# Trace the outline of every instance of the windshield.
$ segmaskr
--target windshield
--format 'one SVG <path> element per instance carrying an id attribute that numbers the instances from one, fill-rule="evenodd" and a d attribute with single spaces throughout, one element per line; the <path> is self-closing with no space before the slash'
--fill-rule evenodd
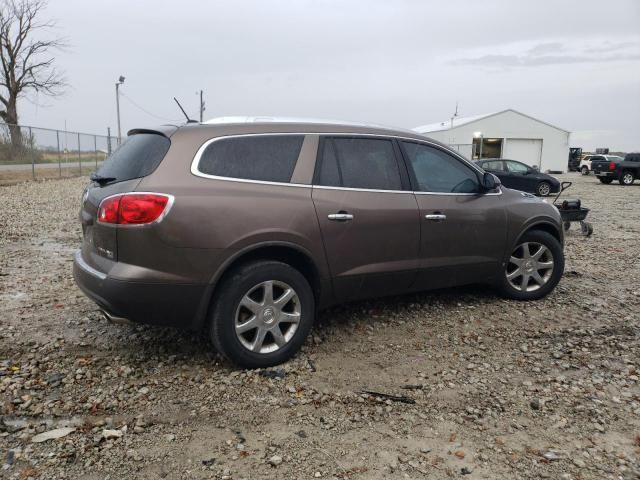
<path id="1" fill-rule="evenodd" d="M 146 176 L 153 172 L 157 167 L 164 157 L 170 146 L 170 140 L 162 135 L 150 133 L 139 133 L 131 136 L 104 161 L 104 163 L 96 174 L 102 177 L 114 178 L 113 182 L 119 182 Z"/>

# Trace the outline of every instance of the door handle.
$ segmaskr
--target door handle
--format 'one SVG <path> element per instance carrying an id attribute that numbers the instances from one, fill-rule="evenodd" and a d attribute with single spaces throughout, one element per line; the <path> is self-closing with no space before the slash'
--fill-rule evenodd
<path id="1" fill-rule="evenodd" d="M 349 221 L 353 220 L 354 216 L 351 214 L 344 212 L 340 212 L 338 213 L 330 214 L 328 215 L 328 219 L 332 221 L 337 221 L 342 222 Z"/>
<path id="2" fill-rule="evenodd" d="M 446 220 L 446 215 L 442 214 L 428 214 L 424 217 L 428 220 L 438 222 Z"/>

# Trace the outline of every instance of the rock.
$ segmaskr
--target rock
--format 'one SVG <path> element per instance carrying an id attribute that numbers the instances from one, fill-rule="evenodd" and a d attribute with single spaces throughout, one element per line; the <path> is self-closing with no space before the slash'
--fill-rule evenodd
<path id="1" fill-rule="evenodd" d="M 530 401 L 530 407 L 534 410 L 540 410 L 541 406 L 540 400 L 536 398 Z"/>
<path id="2" fill-rule="evenodd" d="M 583 468 L 587 465 L 585 463 L 582 459 L 578 458 L 574 458 L 573 461 L 573 463 L 576 467 Z"/>
<path id="3" fill-rule="evenodd" d="M 128 451 L 127 449 L 126 456 L 129 458 L 134 460 L 135 461 L 140 461 L 142 460 L 142 456 L 135 450 L 133 449 L 129 449 Z"/>
<path id="4" fill-rule="evenodd" d="M 566 452 L 559 450 L 551 449 L 546 452 L 543 455 L 544 458 L 550 461 L 554 461 L 566 458 L 567 455 Z"/>
<path id="5" fill-rule="evenodd" d="M 121 438 L 124 434 L 122 430 L 108 429 L 104 429 L 102 433 L 102 438 L 106 440 Z"/>
<path id="6" fill-rule="evenodd" d="M 472 473 L 474 471 L 469 467 L 462 467 L 460 473 L 463 475 L 468 475 Z"/>
<path id="7" fill-rule="evenodd" d="M 32 443 L 39 443 L 54 439 L 56 439 L 64 437 L 75 431 L 75 428 L 66 427 L 64 428 L 59 428 L 35 435 L 31 440 Z"/>
<path id="8" fill-rule="evenodd" d="M 175 441 L 176 438 L 174 434 L 165 434 L 164 437 L 165 441 L 171 442 Z"/>
<path id="9" fill-rule="evenodd" d="M 528 352 L 528 346 L 527 344 L 523 344 L 521 345 L 520 346 L 520 350 L 524 353 Z"/>
<path id="10" fill-rule="evenodd" d="M 273 455 L 273 456 L 269 458 L 268 463 L 273 466 L 277 466 L 283 463 L 283 459 L 281 456 L 277 455 Z"/>

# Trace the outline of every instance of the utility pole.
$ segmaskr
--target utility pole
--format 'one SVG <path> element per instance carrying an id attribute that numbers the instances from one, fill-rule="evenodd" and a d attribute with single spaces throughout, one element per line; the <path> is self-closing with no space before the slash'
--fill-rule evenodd
<path id="1" fill-rule="evenodd" d="M 117 117 L 118 139 L 118 145 L 120 145 L 121 139 L 121 125 L 120 118 L 119 95 L 119 86 L 124 83 L 125 79 L 125 77 L 121 75 L 115 85 L 116 91 L 116 99 Z"/>
<path id="2" fill-rule="evenodd" d="M 199 119 L 201 124 L 203 121 L 203 115 L 205 108 L 205 104 L 203 100 L 203 90 L 200 90 L 199 94 L 200 96 L 200 108 L 199 106 L 200 115 Z"/>

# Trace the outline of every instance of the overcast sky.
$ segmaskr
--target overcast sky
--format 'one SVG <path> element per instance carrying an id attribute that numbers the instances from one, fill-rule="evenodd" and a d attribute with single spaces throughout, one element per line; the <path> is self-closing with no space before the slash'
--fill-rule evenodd
<path id="1" fill-rule="evenodd" d="M 375 0 L 219 1 L 123 1 L 51 0 L 47 11 L 70 46 L 56 56 L 58 67 L 65 72 L 69 85 L 66 95 L 55 99 L 33 98 L 20 102 L 21 123 L 39 126 L 74 130 L 105 134 L 107 126 L 116 127 L 115 82 L 119 75 L 126 76 L 121 102 L 122 130 L 183 119 L 171 97 L 177 96 L 191 115 L 197 118 L 198 90 L 204 89 L 207 106 L 205 118 L 227 115 L 301 116 L 372 122 L 408 127 L 449 119 L 458 100 L 460 114 L 469 116 L 512 108 L 572 131 L 572 145 L 592 149 L 603 145 L 622 151 L 640 150 L 640 0 L 587 0 L 379 1 Z"/>

